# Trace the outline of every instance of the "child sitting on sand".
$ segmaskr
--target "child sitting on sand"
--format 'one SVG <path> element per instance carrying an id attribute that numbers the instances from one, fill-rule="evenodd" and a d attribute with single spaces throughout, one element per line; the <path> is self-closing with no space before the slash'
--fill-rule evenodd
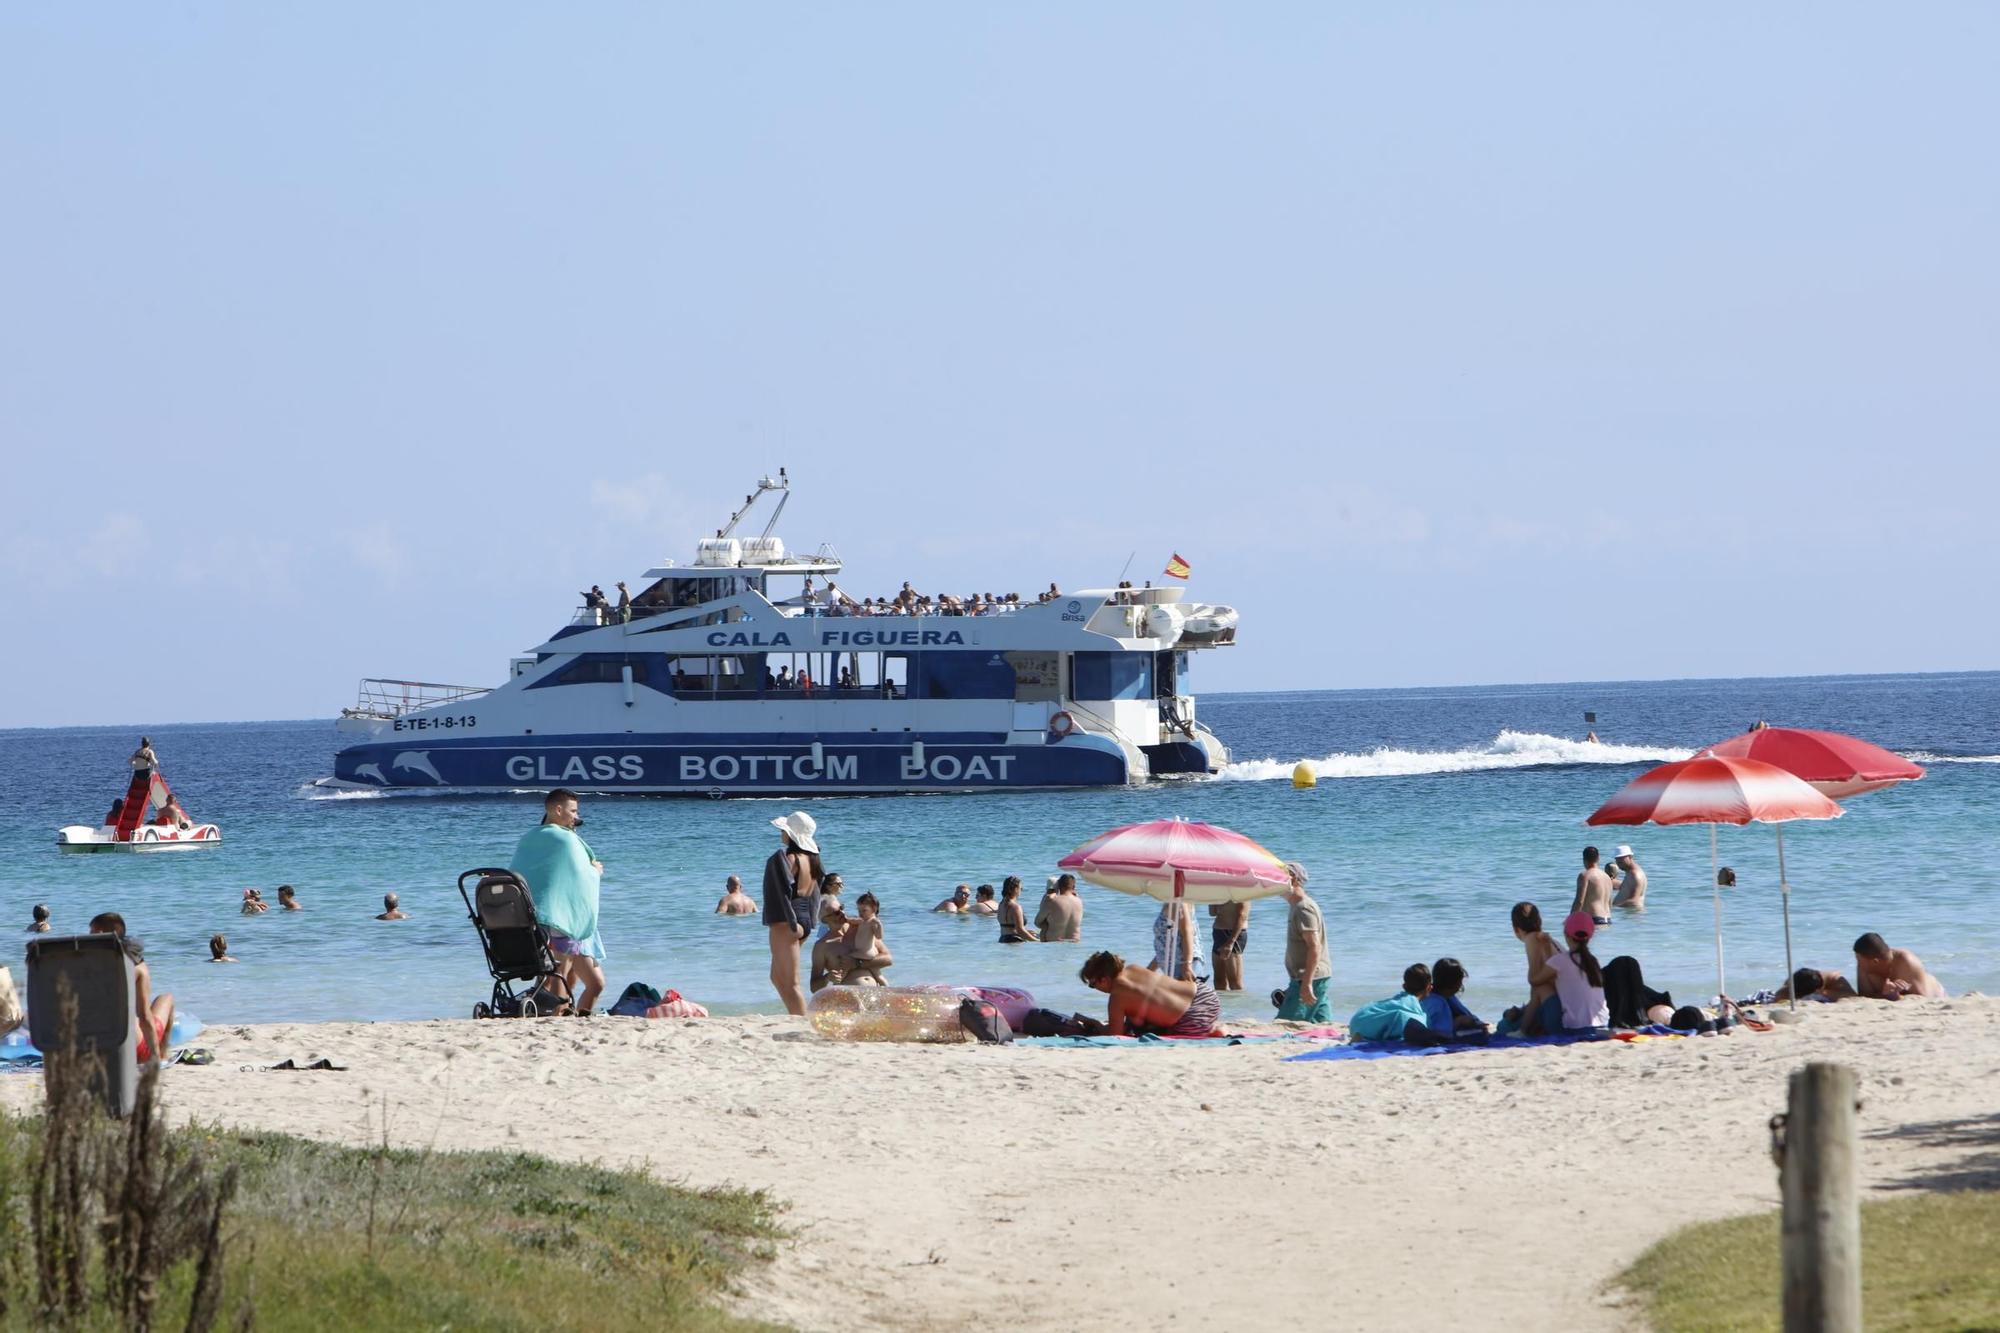
<path id="1" fill-rule="evenodd" d="M 1446 1044 L 1450 1038 L 1437 1035 L 1427 1025 L 1423 999 L 1431 992 L 1432 980 L 1430 969 L 1419 962 L 1404 970 L 1402 992 L 1364 1006 L 1353 1015 L 1348 1024 L 1350 1041 L 1402 1041 L 1413 1045 L 1426 1046 Z"/>
<path id="2" fill-rule="evenodd" d="M 1541 1031 L 1540 1016 L 1545 1002 L 1556 995 L 1556 975 L 1549 961 L 1559 950 L 1557 943 L 1543 928 L 1541 915 L 1536 904 L 1524 901 L 1515 904 L 1510 914 L 1514 934 L 1523 944 L 1528 962 L 1527 977 L 1531 990 L 1526 1004 L 1505 1010 L 1498 1031 L 1525 1036 L 1537 1035 Z"/>
<path id="3" fill-rule="evenodd" d="M 873 893 L 864 893 L 856 900 L 859 919 L 852 926 L 847 936 L 846 951 L 848 965 L 847 978 L 854 982 L 872 981 L 875 985 L 883 985 L 882 970 L 893 964 L 893 958 L 886 946 L 883 928 L 879 918 L 879 901 Z"/>
<path id="4" fill-rule="evenodd" d="M 1456 958 L 1446 957 L 1437 960 L 1431 968 L 1431 991 L 1421 999 L 1428 1027 L 1435 1033 L 1448 1038 L 1460 1035 L 1487 1033 L 1487 1025 L 1469 1010 L 1458 997 L 1466 979 L 1465 968 Z"/>

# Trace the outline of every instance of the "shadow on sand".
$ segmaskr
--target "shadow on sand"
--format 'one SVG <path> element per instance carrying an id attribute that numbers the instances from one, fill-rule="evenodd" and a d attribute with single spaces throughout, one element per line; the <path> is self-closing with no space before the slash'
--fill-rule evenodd
<path id="1" fill-rule="evenodd" d="M 1897 1190 L 2000 1190 L 2000 1111 L 1984 1115 L 1943 1121 L 1912 1123 L 1870 1132 L 1866 1137 L 1872 1141 L 1898 1140 L 1938 1154 L 1942 1158 L 1892 1181 L 1882 1182 L 1882 1188 Z"/>

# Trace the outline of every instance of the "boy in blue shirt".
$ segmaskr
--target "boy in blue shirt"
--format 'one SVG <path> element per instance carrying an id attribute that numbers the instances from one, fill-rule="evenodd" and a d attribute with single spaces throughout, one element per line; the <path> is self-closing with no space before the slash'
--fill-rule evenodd
<path id="1" fill-rule="evenodd" d="M 1364 1006 L 1353 1015 L 1348 1024 L 1349 1041 L 1402 1041 L 1412 1045 L 1429 1046 L 1446 1044 L 1450 1038 L 1437 1035 L 1427 1026 L 1423 998 L 1430 993 L 1432 983 L 1431 970 L 1419 962 L 1407 968 L 1403 977 L 1403 990 L 1395 995 Z"/>
<path id="2" fill-rule="evenodd" d="M 1421 999 L 1428 1027 L 1432 1032 L 1447 1038 L 1464 1038 L 1488 1034 L 1487 1025 L 1470 1011 L 1458 997 L 1466 979 L 1465 968 L 1456 958 L 1446 957 L 1438 959 L 1431 969 L 1431 991 Z"/>

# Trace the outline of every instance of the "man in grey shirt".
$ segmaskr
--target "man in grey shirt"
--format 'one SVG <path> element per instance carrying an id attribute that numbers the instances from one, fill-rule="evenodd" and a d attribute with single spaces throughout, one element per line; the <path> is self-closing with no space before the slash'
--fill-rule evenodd
<path id="1" fill-rule="evenodd" d="M 1318 903 L 1305 892 L 1308 876 L 1304 867 L 1295 861 L 1285 864 L 1291 881 L 1283 897 L 1290 906 L 1286 937 L 1286 967 L 1291 980 L 1279 1003 L 1278 1019 L 1324 1024 L 1332 1022 L 1330 991 L 1331 966 L 1326 946 L 1323 918 Z"/>

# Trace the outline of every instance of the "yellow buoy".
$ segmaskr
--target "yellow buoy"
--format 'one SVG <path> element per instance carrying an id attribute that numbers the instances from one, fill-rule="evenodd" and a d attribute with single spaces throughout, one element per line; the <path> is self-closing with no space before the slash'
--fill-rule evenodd
<path id="1" fill-rule="evenodd" d="M 1308 762 L 1301 760 L 1295 767 L 1292 774 L 1292 783 L 1295 789 L 1303 789 L 1315 787 L 1317 780 L 1316 773 Z"/>

